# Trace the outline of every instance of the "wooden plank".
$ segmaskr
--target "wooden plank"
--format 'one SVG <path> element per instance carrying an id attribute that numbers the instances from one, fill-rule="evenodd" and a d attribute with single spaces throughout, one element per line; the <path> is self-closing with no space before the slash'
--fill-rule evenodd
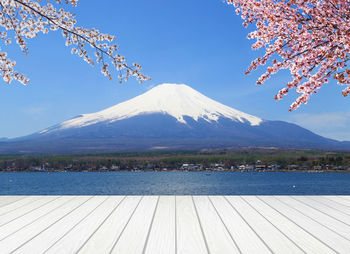
<path id="1" fill-rule="evenodd" d="M 126 196 L 100 196 L 96 197 L 86 196 L 43 196 L 30 196 L 17 199 L 10 196 L 0 197 L 0 218 L 5 224 L 0 225 L 0 253 L 20 253 L 24 254 L 51 253 L 145 253 L 150 254 L 165 253 L 169 254 L 186 253 L 273 253 L 349 253 L 350 245 L 350 215 L 346 214 L 350 211 L 350 198 L 341 196 L 241 196 L 192 196 L 151 196 Z"/>
<path id="2" fill-rule="evenodd" d="M 165 253 L 170 254 L 176 254 L 176 243 L 175 220 L 176 222 L 175 213 L 175 196 L 161 196 L 159 200 L 158 206 L 150 233 L 147 245 L 144 253 L 151 254 L 161 254 Z"/>
<path id="3" fill-rule="evenodd" d="M 303 253 L 303 251 L 292 241 L 287 237 L 277 228 L 272 224 L 241 197 L 226 196 L 227 198 L 232 205 L 245 219 L 251 226 L 259 236 L 260 236 L 273 252 L 280 253 Z"/>
<path id="4" fill-rule="evenodd" d="M 243 198 L 248 202 L 266 218 L 276 227 L 282 232 L 297 245 L 306 253 L 315 253 L 319 254 L 324 253 L 326 254 L 335 252 L 322 242 L 306 231 L 300 227 L 287 217 L 262 200 L 259 197 L 249 196 Z"/>
<path id="5" fill-rule="evenodd" d="M 338 196 L 325 196 L 322 198 L 328 199 L 326 200 L 330 200 L 347 208 L 350 209 L 350 201 L 349 201 Z"/>
<path id="6" fill-rule="evenodd" d="M 328 212 L 333 214 L 337 211 L 332 211 L 331 209 L 327 209 L 319 208 L 322 206 L 320 205 L 317 210 L 314 206 L 319 205 L 316 203 L 314 204 L 312 200 L 308 200 L 309 203 L 302 201 L 302 197 L 295 197 L 287 196 L 282 198 L 289 204 L 298 210 L 302 212 L 320 223 L 330 229 L 336 232 L 344 237 L 350 241 L 350 226 L 327 213 Z M 344 215 L 344 219 L 347 217 Z M 312 206 L 310 205 L 312 202 Z"/>
<path id="7" fill-rule="evenodd" d="M 20 200 L 26 198 L 26 196 L 0 196 L 0 207 L 3 207 L 10 204 Z"/>
<path id="8" fill-rule="evenodd" d="M 77 224 L 53 245 L 47 249 L 45 253 L 65 253 L 67 254 L 72 253 L 76 253 L 84 244 L 95 231 L 114 210 L 118 206 L 119 202 L 124 198 L 120 196 L 118 197 L 112 197 L 108 196 L 106 201 L 105 201 L 86 217 L 78 224 Z"/>
<path id="9" fill-rule="evenodd" d="M 219 215 L 207 196 L 193 196 L 194 205 L 197 211 L 198 215 L 205 237 L 207 241 L 208 247 L 210 253 L 240 253 L 235 241 L 223 222 Z"/>
<path id="10" fill-rule="evenodd" d="M 177 253 L 187 253 L 200 254 L 209 253 L 206 245 L 206 241 L 202 232 L 201 228 L 192 199 L 190 196 L 176 196 L 176 225 L 177 233 L 176 237 L 177 241 Z"/>
<path id="11" fill-rule="evenodd" d="M 79 251 L 78 253 L 110 253 L 115 243 L 120 236 L 124 229 L 128 223 L 134 212 L 140 202 L 141 198 L 140 196 L 130 196 L 126 197 L 112 214 L 92 236 Z"/>
<path id="12" fill-rule="evenodd" d="M 144 196 L 141 201 L 136 210 L 134 214 L 121 235 L 117 240 L 111 252 L 111 253 L 126 254 L 141 253 L 144 251 L 150 229 L 154 216 L 156 209 L 158 203 L 159 197 L 155 196 Z M 134 240 L 137 239 L 137 241 Z"/>
<path id="13" fill-rule="evenodd" d="M 51 212 L 52 212 L 72 199 L 74 197 L 68 196 L 63 196 L 65 197 L 60 197 L 53 201 L 31 212 L 26 215 L 21 217 L 18 219 L 6 224 L 6 225 L 0 227 L 0 241 L 12 234 L 36 221 L 37 220 Z"/>
<path id="14" fill-rule="evenodd" d="M 282 213 L 291 220 L 297 224 L 316 238 L 335 251 L 339 253 L 346 253 L 350 248 L 350 242 L 343 238 L 338 234 L 336 232 L 332 231 L 320 224 L 318 220 L 314 220 L 302 212 L 304 211 L 300 211 L 290 203 L 287 196 L 280 197 L 276 197 L 260 196 L 259 198 L 263 200 L 275 209 Z"/>
<path id="15" fill-rule="evenodd" d="M 329 200 L 321 200 L 323 199 L 317 197 L 303 196 L 296 196 L 294 198 L 315 209 L 337 220 L 341 221 L 349 226 L 350 226 L 350 216 L 347 212 L 347 208 L 346 207 L 341 209 L 339 209 L 337 204 L 336 203 Z"/>
<path id="16" fill-rule="evenodd" d="M 222 219 L 242 253 L 258 253 L 262 254 L 271 253 L 269 249 L 245 220 L 231 205 L 224 197 L 220 196 L 210 196 L 209 198 L 220 215 Z M 246 240 L 249 239 L 249 241 Z"/>
<path id="17" fill-rule="evenodd" d="M 12 203 L 2 207 L 0 207 L 0 218 L 8 213 L 15 211 L 15 210 L 23 207 L 29 204 L 34 201 L 43 198 L 39 196 L 29 196 L 25 198 Z"/>
<path id="18" fill-rule="evenodd" d="M 337 197 L 339 197 L 348 201 L 350 201 L 350 195 L 340 195 Z"/>
<path id="19" fill-rule="evenodd" d="M 313 200 L 318 202 L 322 204 L 322 205 L 337 211 L 341 213 L 346 215 L 348 218 L 350 215 L 350 206 L 346 206 L 331 199 L 329 199 L 323 196 L 304 196 L 306 197 Z"/>
<path id="20" fill-rule="evenodd" d="M 0 217 L 0 227 L 1 227 L 13 221 L 23 217 L 41 207 L 47 205 L 52 202 L 58 198 L 60 197 L 56 196 L 57 197 L 50 196 L 44 196 L 40 198 L 23 206 L 12 211 L 8 212 Z"/>
<path id="21" fill-rule="evenodd" d="M 73 200 L 62 207 L 58 208 L 55 212 L 48 215 L 20 231 L 12 235 L 4 241 L 0 241 L 0 249 L 5 248 L 11 252 L 27 254 L 28 253 L 42 253 L 57 241 L 61 237 L 83 218 L 101 204 L 106 199 L 103 197 L 80 196 L 80 197 Z"/>

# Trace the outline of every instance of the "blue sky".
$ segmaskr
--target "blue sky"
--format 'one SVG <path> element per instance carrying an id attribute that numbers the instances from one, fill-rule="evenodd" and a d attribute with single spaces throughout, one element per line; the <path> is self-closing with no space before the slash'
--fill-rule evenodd
<path id="1" fill-rule="evenodd" d="M 246 39 L 249 29 L 245 29 L 239 16 L 235 16 L 233 7 L 227 5 L 221 0 L 179 0 L 175 1 L 163 0 L 134 1 L 108 0 L 91 1 L 83 0 L 72 11 L 77 14 L 78 25 L 90 28 L 94 27 L 103 32 L 116 35 L 120 54 L 125 55 L 130 62 L 135 61 L 142 65 L 145 73 L 151 76 L 152 80 L 142 85 L 133 80 L 120 86 L 116 79 L 110 81 L 101 75 L 99 68 L 89 66 L 78 57 L 70 54 L 70 48 L 64 47 L 64 40 L 59 32 L 53 32 L 29 41 L 30 55 L 26 57 L 16 45 L 7 49 L 9 56 L 17 61 L 17 69 L 27 75 L 32 80 L 28 86 L 13 83 L 9 85 L 0 80 L 0 137 L 14 137 L 26 135 L 71 118 L 79 114 L 95 112 L 141 94 L 153 86 L 162 83 L 184 83 L 204 94 L 220 102 L 237 109 L 270 120 L 284 120 L 298 124 L 324 136 L 341 140 L 350 140 L 350 99 L 341 96 L 342 87 L 333 82 L 324 86 L 317 95 L 313 96 L 309 104 L 304 105 L 295 112 L 288 112 L 289 106 L 296 97 L 296 93 L 290 93 L 284 100 L 277 102 L 273 99 L 276 92 L 284 86 L 290 79 L 288 72 L 279 73 L 262 86 L 255 85 L 255 81 L 264 70 L 264 67 L 247 76 L 244 72 L 252 60 L 264 52 L 251 50 L 252 41 Z"/>

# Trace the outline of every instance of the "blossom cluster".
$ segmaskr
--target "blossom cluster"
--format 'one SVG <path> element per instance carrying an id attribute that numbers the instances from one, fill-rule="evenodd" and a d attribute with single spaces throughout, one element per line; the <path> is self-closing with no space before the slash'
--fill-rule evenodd
<path id="1" fill-rule="evenodd" d="M 342 93 L 345 97 L 350 94 L 350 70 L 347 65 L 350 58 L 350 0 L 226 0 L 228 4 L 234 5 L 236 12 L 244 20 L 243 24 L 246 28 L 250 24 L 256 24 L 256 30 L 249 34 L 247 38 L 257 40 L 251 48 L 256 49 L 265 48 L 265 54 L 252 62 L 246 73 L 256 70 L 259 66 L 268 64 L 267 71 L 257 80 L 257 84 L 262 84 L 272 75 L 283 69 L 289 69 L 293 79 L 275 96 L 276 101 L 282 98 L 294 87 L 299 96 L 289 109 L 296 109 L 303 103 L 307 103 L 313 93 L 317 93 L 321 87 L 332 79 L 336 79 L 340 85 L 346 86 Z"/>
<path id="2" fill-rule="evenodd" d="M 150 79 L 141 72 L 141 66 L 135 63 L 130 66 L 126 62 L 125 58 L 117 53 L 118 46 L 114 44 L 115 36 L 102 33 L 96 29 L 88 29 L 76 26 L 77 22 L 75 15 L 61 8 L 56 7 L 63 4 L 70 4 L 76 7 L 79 0 L 54 0 L 52 3 L 47 0 L 47 4 L 41 3 L 46 0 L 0 0 L 0 25 L 2 32 L 0 29 L 0 38 L 5 46 L 9 44 L 14 40 L 26 55 L 29 51 L 27 44 L 27 40 L 37 37 L 39 33 L 47 34 L 50 31 L 60 30 L 66 41 L 65 45 L 72 47 L 71 52 L 78 55 L 86 62 L 94 66 L 96 62 L 102 65 L 101 70 L 102 74 L 112 80 L 111 68 L 116 69 L 119 73 L 118 77 L 121 83 L 133 75 L 140 82 Z M 29 82 L 28 78 L 20 74 L 14 70 L 16 63 L 8 58 L 7 53 L 0 51 L 0 74 L 7 83 L 15 80 L 25 84 Z"/>

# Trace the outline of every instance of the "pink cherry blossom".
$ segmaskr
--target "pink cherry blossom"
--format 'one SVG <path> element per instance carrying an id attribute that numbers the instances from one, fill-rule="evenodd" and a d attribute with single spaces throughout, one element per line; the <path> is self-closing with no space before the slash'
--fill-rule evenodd
<path id="1" fill-rule="evenodd" d="M 119 77 L 120 82 L 126 81 L 129 77 L 133 76 L 141 83 L 145 80 L 150 79 L 141 72 L 141 66 L 135 63 L 130 66 L 125 62 L 125 58 L 117 53 L 118 46 L 114 44 L 115 36 L 102 33 L 96 29 L 88 29 L 77 26 L 77 21 L 72 13 L 66 11 L 62 8 L 56 9 L 59 5 L 70 4 L 76 7 L 79 0 L 55 0 L 51 1 L 47 0 L 0 0 L 0 31 L 0 40 L 3 40 L 5 45 L 11 44 L 14 40 L 26 55 L 30 54 L 27 44 L 27 40 L 37 37 L 39 33 L 47 34 L 50 31 L 60 30 L 66 41 L 65 45 L 71 47 L 71 53 L 76 54 L 86 62 L 94 66 L 97 62 L 102 65 L 101 72 L 105 76 L 112 80 L 111 66 L 119 72 Z M 16 62 L 11 60 L 3 49 L 0 49 L 0 74 L 6 82 L 10 84 L 14 80 L 18 81 L 23 84 L 27 84 L 29 80 L 26 76 L 20 74 L 14 69 Z"/>
<path id="2" fill-rule="evenodd" d="M 285 88 L 281 89 L 275 97 L 277 101 L 281 99 L 292 89 L 296 89 L 299 96 L 289 109 L 296 109 L 303 103 L 307 103 L 313 93 L 317 93 L 321 87 L 332 79 L 336 79 L 339 85 L 346 86 L 342 93 L 345 97 L 350 94 L 350 70 L 347 65 L 350 58 L 350 0 L 226 0 L 228 4 L 234 5 L 236 12 L 244 20 L 243 24 L 246 28 L 250 24 L 256 24 L 256 30 L 249 34 L 247 38 L 257 40 L 251 48 L 256 49 L 265 48 L 265 54 L 252 62 L 246 73 L 256 70 L 259 66 L 268 64 L 267 71 L 257 80 L 257 84 L 262 84 L 272 75 L 283 69 L 289 69 L 292 77 L 291 81 L 287 83 Z"/>

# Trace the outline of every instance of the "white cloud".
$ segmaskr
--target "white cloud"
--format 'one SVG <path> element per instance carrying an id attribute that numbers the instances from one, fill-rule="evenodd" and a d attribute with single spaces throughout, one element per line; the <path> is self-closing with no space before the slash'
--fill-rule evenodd
<path id="1" fill-rule="evenodd" d="M 314 114 L 306 113 L 296 114 L 289 117 L 288 121 L 295 123 L 316 133 L 323 136 L 339 140 L 345 140 L 350 141 L 350 112 L 328 112 L 326 113 Z"/>

